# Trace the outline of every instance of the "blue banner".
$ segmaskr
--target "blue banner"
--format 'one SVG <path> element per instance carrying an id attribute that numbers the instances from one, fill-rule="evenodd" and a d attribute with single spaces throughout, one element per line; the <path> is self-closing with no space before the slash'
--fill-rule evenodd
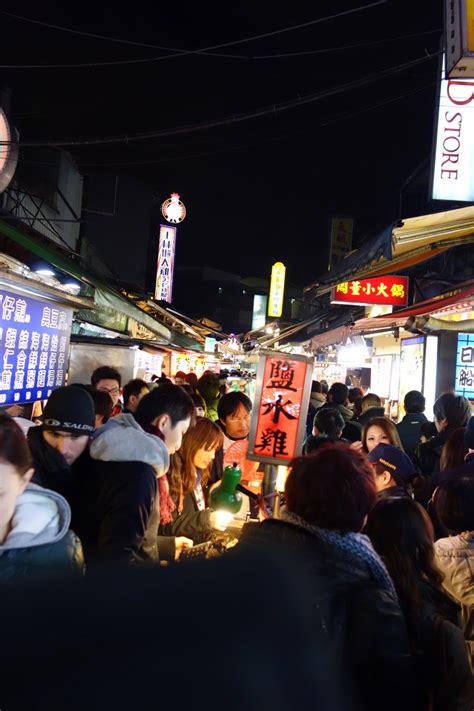
<path id="1" fill-rule="evenodd" d="M 54 388 L 64 385 L 67 370 L 72 319 L 72 309 L 50 302 L 41 301 L 27 295 L 20 295 L 0 289 L 0 405 L 31 402 L 48 398 Z"/>

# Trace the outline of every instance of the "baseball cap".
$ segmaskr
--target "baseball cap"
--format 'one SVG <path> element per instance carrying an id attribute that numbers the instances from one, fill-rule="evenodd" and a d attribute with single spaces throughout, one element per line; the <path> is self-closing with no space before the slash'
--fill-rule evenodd
<path id="1" fill-rule="evenodd" d="M 368 455 L 368 459 L 373 463 L 379 463 L 386 467 L 387 470 L 404 483 L 410 483 L 415 474 L 415 469 L 413 464 L 409 457 L 400 449 L 389 444 L 381 443 L 376 446 Z"/>
<path id="2" fill-rule="evenodd" d="M 43 429 L 71 433 L 77 435 L 91 435 L 95 428 L 95 410 L 94 403 L 89 393 L 82 388 L 72 385 L 57 388 L 50 396 L 44 409 L 42 423 Z"/>

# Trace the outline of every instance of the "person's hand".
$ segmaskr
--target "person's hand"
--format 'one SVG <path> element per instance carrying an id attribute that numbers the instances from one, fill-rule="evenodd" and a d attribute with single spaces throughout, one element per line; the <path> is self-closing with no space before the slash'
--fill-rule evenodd
<path id="1" fill-rule="evenodd" d="M 178 560 L 182 553 L 184 549 L 192 548 L 194 544 L 193 540 L 183 536 L 175 538 L 175 559 Z"/>
<path id="2" fill-rule="evenodd" d="M 20 405 L 14 404 L 7 408 L 6 408 L 5 412 L 12 417 L 20 417 L 23 415 L 24 411 L 24 407 Z"/>
<path id="3" fill-rule="evenodd" d="M 355 441 L 350 444 L 350 448 L 358 452 L 363 452 L 363 443 L 360 441 Z"/>
<path id="4" fill-rule="evenodd" d="M 210 523 L 212 528 L 219 531 L 225 531 L 227 527 L 231 522 L 234 518 L 232 513 L 225 511 L 211 511 L 210 516 Z"/>

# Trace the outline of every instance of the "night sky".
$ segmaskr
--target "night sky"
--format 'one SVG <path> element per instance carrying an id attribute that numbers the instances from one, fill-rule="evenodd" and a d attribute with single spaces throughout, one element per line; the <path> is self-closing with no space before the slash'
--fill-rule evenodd
<path id="1" fill-rule="evenodd" d="M 177 190 L 188 207 L 188 218 L 180 229 L 178 258 L 181 265 L 208 265 L 246 275 L 265 276 L 274 260 L 286 261 L 290 280 L 299 286 L 309 282 L 327 266 L 328 220 L 335 214 L 354 215 L 356 245 L 398 216 L 398 187 L 431 151 L 437 71 L 436 58 L 396 74 L 306 105 L 221 127 L 125 144 L 70 147 L 83 173 L 98 168 L 126 172 L 153 186 L 164 197 Z M 18 70 L 0 69 L 0 82 L 13 90 L 13 115 L 23 141 L 94 138 L 154 131 L 211 122 L 324 92 L 439 51 L 440 32 L 408 36 L 443 29 L 443 0 L 391 0 L 370 9 L 282 34 L 215 50 L 234 57 L 186 55 L 153 62 L 105 67 Z M 189 51 L 275 31 L 370 4 L 370 0 L 275 3 L 249 1 L 192 3 L 144 2 L 124 6 L 86 1 L 79 4 L 18 1 L 2 8 L 40 21 L 135 42 Z M 65 33 L 0 15 L 2 41 L 0 50 L 1 64 L 77 64 L 159 57 L 170 52 Z M 324 49 L 391 39 L 396 41 L 324 53 Z M 312 52 L 303 56 L 278 58 L 274 54 Z"/>

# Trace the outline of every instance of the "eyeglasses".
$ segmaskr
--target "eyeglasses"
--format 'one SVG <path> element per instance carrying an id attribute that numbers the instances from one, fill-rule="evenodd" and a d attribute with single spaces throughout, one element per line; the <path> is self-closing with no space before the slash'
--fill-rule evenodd
<path id="1" fill-rule="evenodd" d="M 105 387 L 101 387 L 96 389 L 98 390 L 98 391 L 107 393 L 111 395 L 115 395 L 121 392 L 119 387 L 110 388 L 110 389 Z"/>

